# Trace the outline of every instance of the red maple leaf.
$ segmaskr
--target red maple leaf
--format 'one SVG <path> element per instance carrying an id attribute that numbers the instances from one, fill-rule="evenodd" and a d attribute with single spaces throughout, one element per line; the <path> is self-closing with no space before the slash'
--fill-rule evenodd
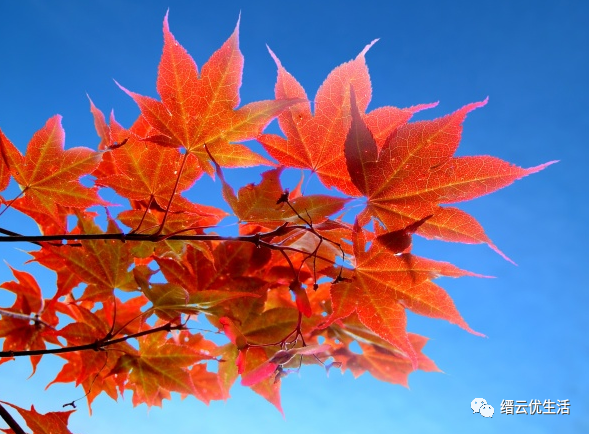
<path id="1" fill-rule="evenodd" d="M 45 246 L 44 249 L 49 250 L 49 254 L 39 253 L 40 262 L 49 255 L 53 256 L 53 260 L 42 262 L 47 266 L 57 271 L 62 271 L 66 269 L 80 281 L 85 282 L 87 286 L 83 298 L 87 300 L 98 301 L 109 300 L 114 289 L 135 290 L 137 286 L 132 274 L 128 270 L 133 262 L 133 258 L 130 252 L 131 246 L 115 240 L 83 240 L 82 244 L 85 254 L 80 256 L 79 245 L 75 246 L 71 245 Z M 93 221 L 88 215 L 78 214 L 79 221 L 75 232 L 85 234 L 97 234 L 104 233 Z M 114 220 L 109 219 L 107 231 L 112 234 L 121 232 Z"/>
<path id="2" fill-rule="evenodd" d="M 466 213 L 455 208 L 442 208 L 439 204 L 461 202 L 487 194 L 504 187 L 518 179 L 541 170 L 555 161 L 527 169 L 520 168 L 491 156 L 465 157 L 452 157 L 458 146 L 462 129 L 461 124 L 468 112 L 487 103 L 485 102 L 469 104 L 452 114 L 433 121 L 421 121 L 400 126 L 389 135 L 380 150 L 371 130 L 366 124 L 356 103 L 355 92 L 352 92 L 352 123 L 345 142 L 346 163 L 352 182 L 367 199 L 366 207 L 359 217 L 362 226 L 372 217 L 382 223 L 389 232 L 403 230 L 416 222 L 428 217 L 417 229 L 417 233 L 432 238 L 471 243 L 485 242 L 504 256 L 493 244 L 476 221 Z"/>
<path id="3" fill-rule="evenodd" d="M 269 153 L 282 164 L 291 167 L 310 169 L 318 175 L 325 186 L 338 188 L 342 192 L 353 195 L 360 195 L 345 169 L 343 147 L 350 124 L 350 85 L 357 89 L 360 109 L 365 110 L 371 98 L 371 85 L 364 56 L 376 40 L 364 48 L 355 59 L 336 68 L 330 73 L 317 92 L 314 103 L 314 113 L 311 112 L 310 102 L 297 104 L 284 111 L 278 118 L 280 127 L 286 135 L 286 139 L 276 135 L 268 134 L 261 135 L 258 139 Z M 433 105 L 421 105 L 405 109 L 400 109 L 393 107 L 381 107 L 366 115 L 365 121 L 373 127 L 377 137 L 384 139 L 392 131 L 409 120 L 414 113 Z M 274 53 L 269 50 L 278 67 L 278 77 L 274 92 L 277 98 L 297 98 L 308 99 L 305 91 L 292 75 L 286 71 Z"/>
<path id="4" fill-rule="evenodd" d="M 356 312 L 361 322 L 369 329 L 402 352 L 413 364 L 414 370 L 417 366 L 417 355 L 409 340 L 406 328 L 406 308 L 420 314 L 448 320 L 475 334 L 461 317 L 448 294 L 430 280 L 440 276 L 460 277 L 477 275 L 460 269 L 448 263 L 421 258 L 409 253 L 398 255 L 377 239 L 366 252 L 366 242 L 363 230 L 356 224 L 354 234 L 354 254 L 356 261 L 356 270 L 346 270 L 346 280 L 332 284 L 331 293 L 332 313 L 322 327 L 326 327 L 335 321 Z"/>
<path id="5" fill-rule="evenodd" d="M 123 355 L 119 360 L 117 366 L 113 369 L 113 373 L 122 370 L 129 372 L 126 388 L 133 390 L 133 406 L 144 402 L 149 406 L 161 406 L 162 399 L 169 399 L 171 391 L 189 394 L 197 394 L 188 368 L 202 359 L 202 355 L 195 348 L 164 339 L 162 334 L 151 334 L 138 339 L 139 349 L 136 355 Z"/>
<path id="6" fill-rule="evenodd" d="M 288 222 L 301 224 L 307 221 L 314 223 L 320 223 L 326 220 L 328 216 L 339 212 L 349 200 L 348 198 L 341 198 L 324 195 L 308 195 L 289 198 L 288 190 L 282 189 L 279 178 L 283 168 L 275 169 L 262 173 L 262 180 L 258 185 L 250 184 L 240 189 L 237 196 L 225 180 L 219 167 L 217 171 L 223 184 L 223 196 L 231 206 L 240 221 L 249 222 L 255 222 L 259 224 L 269 224 L 274 227 L 278 223 Z M 285 204 L 286 200 L 281 199 L 289 199 L 290 205 Z M 301 211 L 299 215 L 297 209 Z"/>
<path id="7" fill-rule="evenodd" d="M 167 209 L 170 198 L 174 191 L 181 192 L 190 188 L 202 173 L 195 163 L 196 157 L 189 155 L 186 164 L 182 167 L 183 156 L 178 149 L 156 146 L 139 138 L 149 136 L 155 130 L 140 116 L 130 130 L 126 130 L 111 116 L 109 133 L 125 143 L 107 152 L 110 157 L 109 164 L 116 166 L 109 171 L 103 170 L 97 173 L 97 185 L 112 187 L 120 195 L 131 200 L 149 202 L 154 201 L 163 209 Z M 182 210 L 189 207 L 187 200 L 180 196 L 175 196 L 171 211 Z"/>
<path id="8" fill-rule="evenodd" d="M 212 174 L 208 153 L 204 144 L 222 166 L 239 167 L 271 163 L 243 145 L 233 143 L 257 137 L 266 125 L 283 110 L 297 101 L 290 99 L 253 102 L 238 109 L 243 63 L 243 58 L 238 45 L 238 25 L 232 35 L 223 45 L 204 65 L 200 74 L 193 59 L 170 33 L 167 13 L 164 22 L 164 48 L 158 72 L 157 89 L 162 101 L 131 92 L 123 88 L 138 104 L 145 119 L 158 132 L 145 138 L 164 146 L 185 148 L 187 152 L 195 156 L 203 169 Z"/>
<path id="9" fill-rule="evenodd" d="M 369 330 L 367 330 L 359 319 L 357 315 L 353 314 L 344 320 L 338 322 L 337 326 L 332 327 L 335 339 L 328 339 L 329 344 L 334 348 L 331 354 L 339 364 L 342 372 L 348 370 L 357 378 L 365 372 L 369 373 L 379 380 L 401 385 L 408 387 L 408 375 L 415 370 L 414 363 L 396 348 Z M 434 362 L 424 355 L 422 350 L 428 340 L 424 337 L 409 332 L 408 339 L 416 353 L 418 370 L 430 372 L 439 371 Z M 358 353 L 350 350 L 349 345 L 357 339 L 362 352 Z"/>
<path id="10" fill-rule="evenodd" d="M 3 351 L 41 350 L 46 348 L 46 342 L 53 344 L 59 344 L 55 331 L 55 327 L 58 323 L 56 312 L 57 302 L 43 299 L 41 290 L 35 278 L 31 274 L 10 268 L 17 280 L 2 283 L 0 287 L 16 294 L 16 299 L 12 307 L 0 309 L 0 338 L 4 338 Z M 42 357 L 41 355 L 35 355 L 30 357 L 34 375 L 37 366 Z M 10 359 L 0 359 L 2 364 Z"/>
<path id="11" fill-rule="evenodd" d="M 38 413 L 32 404 L 30 411 L 9 403 L 3 401 L 1 402 L 15 408 L 25 421 L 28 427 L 32 429 L 34 434 L 72 434 L 67 427 L 69 417 L 75 410 L 56 412 L 49 412 L 44 414 Z M 1 429 L 6 433 L 13 433 L 13 430 Z"/>
<path id="12" fill-rule="evenodd" d="M 96 168 L 100 161 L 102 155 L 87 148 L 80 147 L 64 150 L 65 135 L 61 123 L 61 116 L 55 116 L 48 120 L 45 126 L 35 133 L 28 146 L 24 157 L 0 130 L 0 149 L 5 167 L 9 169 L 11 175 L 20 186 L 22 191 L 21 195 L 13 201 L 11 205 L 34 218 L 40 214 L 45 214 L 57 221 L 63 220 L 59 214 L 58 206 L 70 207 L 83 209 L 95 205 L 108 205 L 96 193 L 97 189 L 83 186 L 79 181 L 80 177 L 87 174 Z"/>

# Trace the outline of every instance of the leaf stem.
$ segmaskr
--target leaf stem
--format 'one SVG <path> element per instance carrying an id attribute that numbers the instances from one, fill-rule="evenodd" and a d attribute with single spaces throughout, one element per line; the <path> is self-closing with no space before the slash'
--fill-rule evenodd
<path id="1" fill-rule="evenodd" d="M 180 169 L 178 171 L 178 176 L 174 185 L 174 187 L 167 206 L 163 217 L 162 222 L 158 230 L 154 235 L 160 235 L 163 229 L 169 212 L 171 207 L 171 205 L 177 190 L 181 176 L 182 176 L 183 172 L 189 153 L 188 151 L 185 151 L 184 157 L 182 161 Z"/>

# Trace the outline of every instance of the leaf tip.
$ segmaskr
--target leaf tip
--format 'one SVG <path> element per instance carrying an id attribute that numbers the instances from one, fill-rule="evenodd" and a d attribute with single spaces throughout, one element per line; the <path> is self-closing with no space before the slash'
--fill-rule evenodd
<path id="1" fill-rule="evenodd" d="M 561 160 L 554 160 L 532 167 L 526 169 L 522 169 L 523 171 L 514 179 L 520 179 L 524 177 L 541 171 L 550 166 L 559 162 Z"/>
<path id="2" fill-rule="evenodd" d="M 489 240 L 487 243 L 488 246 L 494 251 L 507 261 L 517 266 L 517 263 L 516 263 L 505 254 L 494 244 Z M 492 277 L 490 276 L 483 276 L 486 277 Z"/>
<path id="3" fill-rule="evenodd" d="M 487 336 L 482 333 L 478 332 L 473 329 L 461 318 L 460 317 L 458 321 L 449 321 L 452 323 L 456 325 L 457 325 L 471 334 L 472 334 L 479 337 L 487 338 Z"/>
<path id="4" fill-rule="evenodd" d="M 276 64 L 279 69 L 282 68 L 282 65 L 280 61 L 276 55 L 271 49 L 267 43 L 266 46 L 272 58 Z"/>
<path id="5" fill-rule="evenodd" d="M 168 8 L 164 17 L 163 25 L 164 27 L 164 31 L 167 30 L 169 31 L 169 20 L 168 22 L 169 16 L 169 8 Z"/>
<path id="6" fill-rule="evenodd" d="M 365 46 L 365 48 L 358 54 L 357 59 L 363 58 L 368 51 L 375 43 L 379 41 L 380 38 L 377 38 L 375 39 Z"/>
<path id="7" fill-rule="evenodd" d="M 528 173 L 525 175 L 536 173 L 544 169 L 549 166 L 557 163 L 561 161 L 559 160 L 553 160 L 546 163 L 527 169 Z"/>
<path id="8" fill-rule="evenodd" d="M 238 19 L 233 33 L 230 37 L 234 38 L 238 39 L 239 35 L 239 29 L 241 17 L 241 9 L 238 15 Z"/>
<path id="9" fill-rule="evenodd" d="M 475 102 L 466 105 L 458 111 L 461 112 L 465 117 L 467 113 L 468 113 L 473 110 L 484 106 L 488 103 L 489 97 L 487 96 L 483 101 Z M 461 119 L 464 120 L 464 118 Z"/>
<path id="10" fill-rule="evenodd" d="M 126 93 L 131 96 L 131 92 L 120 84 L 116 79 L 113 79 L 113 80 L 118 87 Z"/>
<path id="11" fill-rule="evenodd" d="M 436 102 L 420 104 L 410 107 L 409 109 L 412 113 L 416 113 L 423 110 L 437 107 L 439 105 L 439 101 L 434 101 Z"/>

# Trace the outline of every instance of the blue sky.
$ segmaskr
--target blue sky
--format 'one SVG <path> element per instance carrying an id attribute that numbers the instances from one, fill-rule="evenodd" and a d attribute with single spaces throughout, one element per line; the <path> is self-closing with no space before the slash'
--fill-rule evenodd
<path id="1" fill-rule="evenodd" d="M 63 115 L 67 146 L 97 146 L 86 94 L 106 113 L 113 107 L 119 121 L 128 126 L 139 113 L 135 103 L 114 84 L 113 79 L 137 93 L 155 95 L 155 81 L 162 45 L 161 23 L 169 6 L 171 30 L 200 66 L 231 33 L 241 10 L 240 44 L 245 60 L 241 103 L 271 98 L 277 70 L 265 47 L 267 43 L 312 97 L 332 68 L 356 56 L 371 39 L 381 39 L 366 55 L 374 90 L 370 109 L 385 105 L 406 106 L 440 100 L 439 107 L 421 113 L 419 118 L 434 118 L 489 96 L 489 104 L 468 115 L 459 153 L 463 155 L 493 155 L 527 168 L 558 158 L 562 162 L 494 194 L 460 206 L 481 221 L 490 238 L 519 265 L 515 267 L 484 246 L 469 246 L 417 240 L 415 253 L 452 262 L 465 269 L 498 277 L 494 279 L 441 280 L 470 326 L 488 336 L 481 339 L 447 323 L 410 315 L 409 330 L 432 338 L 424 350 L 445 373 L 415 373 L 410 376 L 410 389 L 376 381 L 366 374 L 358 379 L 332 371 L 328 379 L 320 369 L 310 367 L 284 381 L 282 395 L 286 419 L 255 393 L 236 385 L 229 401 L 205 405 L 193 399 L 167 401 L 162 408 L 131 407 L 130 395 L 118 404 L 108 398 L 97 399 L 90 420 L 83 401 L 71 419 L 71 431 L 84 434 L 108 432 L 246 433 L 355 432 L 362 430 L 405 433 L 588 432 L 589 345 L 586 309 L 589 299 L 585 268 L 589 266 L 588 242 L 587 167 L 589 47 L 589 4 L 582 1 L 452 1 L 381 2 L 375 1 L 222 2 L 156 1 L 52 2 L 26 1 L 0 3 L 0 128 L 22 150 L 34 132 L 56 113 Z M 60 410 L 62 404 L 83 395 L 80 389 L 58 385 L 43 389 L 56 374 L 60 364 L 46 357 L 30 380 L 30 363 L 23 359 L 0 365 L 0 399 L 44 412 Z M 571 415 L 501 415 L 499 409 L 502 400 L 570 400 Z M 0 245 L 0 254 L 10 265 L 40 275 L 43 286 L 52 288 L 54 277 L 32 265 L 24 265 L 26 245 Z M 496 408 L 492 420 L 471 413 L 470 402 L 480 396 Z M 1 217 L 0 227 L 31 233 L 36 228 L 14 215 Z M 0 264 L 1 281 L 12 278 L 8 268 Z M 202 200 L 213 204 L 214 196 Z"/>

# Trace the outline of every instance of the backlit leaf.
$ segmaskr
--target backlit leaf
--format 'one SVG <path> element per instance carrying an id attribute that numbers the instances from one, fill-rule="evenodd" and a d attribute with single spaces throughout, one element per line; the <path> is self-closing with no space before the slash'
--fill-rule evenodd
<path id="1" fill-rule="evenodd" d="M 370 215 L 381 223 L 391 232 L 401 230 L 426 217 L 432 216 L 421 228 L 424 234 L 436 233 L 439 238 L 451 241 L 486 242 L 498 251 L 477 224 L 463 213 L 451 215 L 437 204 L 452 203 L 473 199 L 502 188 L 523 177 L 541 170 L 554 162 L 527 169 L 517 167 L 494 157 L 453 157 L 461 136 L 463 121 L 469 111 L 484 105 L 486 101 L 470 104 L 447 116 L 433 121 L 421 121 L 400 126 L 388 137 L 383 147 L 379 151 L 376 141 L 362 118 L 360 109 L 355 102 L 355 92 L 352 92 L 352 124 L 345 143 L 346 164 L 351 178 L 358 189 L 367 199 L 366 208 L 361 217 L 362 226 L 366 223 L 366 215 Z M 446 217 L 436 217 L 437 213 L 446 212 Z M 465 219 L 469 224 L 460 225 Z"/>
<path id="2" fill-rule="evenodd" d="M 69 417 L 75 410 L 56 412 L 50 412 L 43 414 L 37 412 L 32 404 L 30 410 L 26 410 L 15 405 L 5 402 L 3 403 L 12 407 L 18 411 L 18 412 L 25 421 L 30 429 L 32 429 L 34 434 L 72 434 L 67 427 Z"/>
<path id="3" fill-rule="evenodd" d="M 238 25 L 228 40 L 211 57 L 204 65 L 199 76 L 195 62 L 169 31 L 167 14 L 164 21 L 164 48 L 158 72 L 157 86 L 162 102 L 129 91 L 123 88 L 138 104 L 145 119 L 158 133 L 145 138 L 164 146 L 181 147 L 196 157 L 201 168 L 212 174 L 209 157 L 204 147 L 205 143 L 219 164 L 230 167 L 240 167 L 271 163 L 237 142 L 256 138 L 268 123 L 282 111 L 297 101 L 286 99 L 250 103 L 238 109 L 243 63 L 243 58 L 238 45 Z"/>
<path id="4" fill-rule="evenodd" d="M 13 206 L 26 213 L 30 210 L 37 212 L 42 211 L 56 218 L 58 213 L 57 205 L 78 208 L 85 208 L 95 205 L 104 205 L 108 204 L 98 197 L 95 188 L 84 187 L 79 181 L 80 177 L 92 171 L 99 163 L 101 158 L 100 154 L 89 149 L 80 147 L 64 150 L 65 134 L 61 124 L 61 116 L 54 116 L 48 120 L 44 127 L 35 133 L 28 146 L 25 157 L 3 134 L 0 134 L 0 141 L 2 156 L 12 176 L 21 187 L 23 195 L 14 202 Z"/>

